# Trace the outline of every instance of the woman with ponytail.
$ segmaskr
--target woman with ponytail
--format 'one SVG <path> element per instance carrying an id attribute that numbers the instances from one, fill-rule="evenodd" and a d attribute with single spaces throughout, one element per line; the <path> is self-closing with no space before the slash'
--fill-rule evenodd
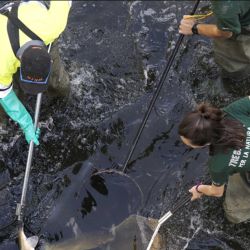
<path id="1" fill-rule="evenodd" d="M 226 183 L 227 185 L 227 190 L 225 198 L 224 207 L 228 220 L 234 223 L 238 223 L 250 219 L 250 174 L 249 176 L 250 167 L 250 97 L 245 97 L 233 103 L 222 109 L 216 108 L 205 103 L 197 106 L 196 110 L 187 114 L 179 125 L 179 134 L 183 142 L 188 146 L 195 148 L 209 147 L 210 158 L 208 166 L 212 181 L 212 185 L 207 185 L 199 184 L 193 187 L 188 191 L 192 193 L 192 200 L 198 199 L 204 195 L 219 197 L 223 196 Z"/>

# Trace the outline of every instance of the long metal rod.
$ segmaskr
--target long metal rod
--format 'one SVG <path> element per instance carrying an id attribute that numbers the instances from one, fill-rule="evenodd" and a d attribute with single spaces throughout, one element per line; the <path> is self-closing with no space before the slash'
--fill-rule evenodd
<path id="1" fill-rule="evenodd" d="M 178 39 L 175 47 L 170 57 L 166 67 L 161 77 L 158 85 L 157 88 L 154 93 L 149 106 L 146 113 L 145 114 L 141 124 L 134 139 L 131 147 L 128 153 L 125 161 L 123 165 L 123 172 L 125 172 L 128 164 L 132 156 L 144 128 L 151 112 L 154 105 L 159 95 L 164 83 L 167 76 L 172 65 L 176 55 L 178 51 L 184 37 L 184 36 L 185 35 L 181 34 Z M 200 0 L 197 0 L 195 4 L 191 13 L 189 14 L 193 15 L 195 12 L 199 4 Z"/>
<path id="2" fill-rule="evenodd" d="M 27 160 L 25 173 L 23 186 L 22 190 L 22 194 L 20 204 L 17 205 L 17 209 L 16 214 L 18 217 L 18 221 L 22 222 L 23 220 L 23 211 L 25 206 L 26 194 L 27 194 L 28 184 L 30 173 L 32 161 L 34 148 L 34 144 L 33 140 L 31 140 L 29 146 L 28 156 Z M 34 123 L 34 127 L 35 131 L 36 131 L 38 124 L 38 122 L 40 111 L 42 97 L 42 93 L 39 93 L 37 96 L 35 114 Z"/>
<path id="3" fill-rule="evenodd" d="M 156 228 L 153 234 L 146 250 L 150 250 L 154 241 L 155 238 L 159 230 L 163 223 L 167 220 L 173 215 L 180 209 L 184 206 L 189 202 L 191 201 L 191 194 L 187 194 L 178 202 L 177 202 L 173 208 L 162 216 L 158 221 L 157 227 Z M 206 178 L 203 182 L 205 184 L 207 184 L 210 180 L 210 178 Z"/>
<path id="4" fill-rule="evenodd" d="M 7 11 L 16 3 L 12 2 L 9 2 L 11 3 L 6 3 L 1 7 L 0 8 L 0 13 L 2 13 Z"/>
<path id="5" fill-rule="evenodd" d="M 26 196 L 28 187 L 28 184 L 30 173 L 32 161 L 34 148 L 34 144 L 33 140 L 31 140 L 29 145 L 29 149 L 28 154 L 26 166 L 24 180 L 22 191 L 22 193 L 21 200 L 19 204 L 17 204 L 16 214 L 19 222 L 23 223 L 23 213 L 25 205 Z M 37 96 L 36 103 L 34 119 L 34 127 L 35 131 L 37 130 L 38 126 L 39 117 L 41 106 L 42 97 L 42 93 L 39 93 Z M 51 45 L 50 43 L 48 50 L 50 53 Z"/>
<path id="6" fill-rule="evenodd" d="M 181 204 L 175 207 L 170 211 L 169 211 L 162 216 L 158 221 L 157 227 L 156 228 L 153 234 L 146 250 L 150 250 L 154 241 L 155 238 L 159 230 L 163 223 L 171 217 L 175 212 L 181 208 L 190 201 L 190 194 L 189 197 L 185 197 L 184 200 L 181 201 Z"/>
<path id="7" fill-rule="evenodd" d="M 150 250 L 152 246 L 154 240 L 161 226 L 161 225 L 159 222 L 152 236 L 150 241 L 146 250 Z"/>

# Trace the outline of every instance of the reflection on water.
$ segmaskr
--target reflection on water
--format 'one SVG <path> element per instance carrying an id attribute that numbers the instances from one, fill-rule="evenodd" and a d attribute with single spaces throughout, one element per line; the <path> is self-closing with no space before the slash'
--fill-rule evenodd
<path id="1" fill-rule="evenodd" d="M 108 195 L 108 190 L 106 186 L 105 185 L 105 180 L 101 175 L 95 174 L 91 176 L 91 186 L 100 193 L 104 195 Z"/>
<path id="2" fill-rule="evenodd" d="M 112 225 L 117 225 L 131 214 L 137 212 L 141 205 L 142 199 L 141 192 L 132 180 L 122 173 L 114 172 L 97 174 L 92 162 L 86 162 L 81 164 L 81 168 L 76 176 L 76 167 L 68 168 L 65 174 L 69 180 L 71 184 L 64 189 L 55 203 L 55 206 L 51 214 L 42 230 L 45 238 L 49 239 L 50 242 L 69 239 L 73 237 L 78 237 L 84 233 L 88 233 L 94 231 L 103 230 L 109 231 Z M 80 165 L 80 163 L 75 165 Z"/>
<path id="3" fill-rule="evenodd" d="M 215 237 L 210 234 L 203 231 L 202 231 L 198 233 L 196 238 L 190 240 L 188 246 L 184 248 L 187 250 L 203 249 L 206 250 L 225 250 L 223 249 L 232 250 L 244 250 L 245 248 L 241 246 L 238 242 L 234 240 L 232 236 L 227 236 L 227 238 L 223 237 Z"/>
<path id="4" fill-rule="evenodd" d="M 84 197 L 81 205 L 81 210 L 80 210 L 82 214 L 82 217 L 86 216 L 89 213 L 91 213 L 92 209 L 96 207 L 97 205 L 97 204 L 94 198 L 88 190 L 86 190 L 87 196 L 88 197 Z"/>
<path id="5" fill-rule="evenodd" d="M 97 202 L 88 190 L 86 190 L 87 196 L 83 198 L 83 200 L 81 206 L 81 212 L 83 217 L 92 211 L 97 206 Z M 101 194 L 104 195 L 108 195 L 108 190 L 106 186 L 105 187 L 105 182 L 104 178 L 99 175 L 92 175 L 90 178 L 90 183 L 93 188 Z M 95 173 L 94 171 L 93 173 Z"/>
<path id="6" fill-rule="evenodd" d="M 46 250 L 70 250 L 68 249 L 77 250 L 108 250 L 112 249 L 127 250 L 143 250 L 147 248 L 147 244 L 150 238 L 157 223 L 157 221 L 155 220 L 136 215 L 131 215 L 123 221 L 118 225 L 112 226 L 111 230 L 106 232 L 94 231 L 89 234 L 84 234 L 76 238 L 73 238 L 56 244 L 52 244 L 46 247 Z M 159 233 L 154 242 L 151 250 L 164 250 L 166 247 L 166 243 Z"/>
<path id="7" fill-rule="evenodd" d="M 133 212 L 136 212 L 141 202 L 141 190 L 145 197 L 143 207 L 138 213 L 158 219 L 174 205 L 175 200 L 180 199 L 197 178 L 204 175 L 206 168 L 207 152 L 189 150 L 180 142 L 177 132 L 177 126 L 184 113 L 194 106 L 196 100 L 221 100 L 218 96 L 211 96 L 210 86 L 218 79 L 218 70 L 212 58 L 211 46 L 208 40 L 195 36 L 185 39 L 172 68 L 132 158 L 129 173 L 130 179 L 119 174 L 103 175 L 91 179 L 89 168 L 106 169 L 123 162 L 146 109 L 153 90 L 178 37 L 178 23 L 184 13 L 189 13 L 193 1 L 74 1 L 69 24 L 61 39 L 61 51 L 70 76 L 72 87 L 72 95 L 68 104 L 58 99 L 50 108 L 43 103 L 41 113 L 41 144 L 35 151 L 24 223 L 36 234 L 40 232 L 45 240 L 56 241 L 84 234 L 91 238 L 87 232 L 99 230 L 107 231 L 114 225 L 118 225 Z M 165 249 L 178 250 L 189 245 L 197 250 L 210 244 L 213 248 L 238 249 L 250 249 L 249 224 L 231 225 L 225 220 L 220 199 L 204 199 L 198 202 L 191 203 L 182 209 L 161 228 L 168 243 Z M 20 198 L 27 151 L 27 144 L 12 122 L 5 131 L 8 136 L 1 136 L 0 148 L 1 152 L 0 191 L 0 226 L 4 226 L 10 222 L 15 214 L 16 203 Z M 0 249 L 16 249 L 15 238 L 15 229 L 9 229 L 0 231 Z M 120 249 L 125 230 L 112 244 L 115 250 Z M 199 215 L 199 225 L 190 225 L 194 214 Z M 128 241 L 130 245 L 140 242 L 138 237 L 130 237 Z M 201 240 L 201 230 L 210 234 Z M 27 106 L 32 113 L 32 105 L 27 102 Z M 207 1 L 202 1 L 200 5 L 207 5 Z M 225 240 L 228 235 L 232 237 L 229 241 Z M 94 162 L 90 167 L 88 161 Z"/>

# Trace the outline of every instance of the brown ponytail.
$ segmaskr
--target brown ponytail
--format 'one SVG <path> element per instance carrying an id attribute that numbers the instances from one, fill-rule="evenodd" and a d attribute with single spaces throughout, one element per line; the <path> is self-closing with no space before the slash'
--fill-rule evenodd
<path id="1" fill-rule="evenodd" d="M 198 106 L 196 110 L 186 115 L 182 121 L 179 126 L 179 135 L 184 137 L 190 140 L 193 145 L 203 146 L 209 143 L 213 148 L 218 146 L 224 150 L 226 150 L 230 148 L 234 149 L 238 149 L 244 147 L 246 134 L 245 130 L 243 126 L 239 121 L 227 118 L 224 117 L 223 111 L 217 108 L 213 107 L 208 104 L 204 103 Z"/>

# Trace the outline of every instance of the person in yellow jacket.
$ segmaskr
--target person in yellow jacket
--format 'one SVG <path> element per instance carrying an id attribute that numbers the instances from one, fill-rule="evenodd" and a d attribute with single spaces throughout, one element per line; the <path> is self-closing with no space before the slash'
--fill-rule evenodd
<path id="1" fill-rule="evenodd" d="M 13 76 L 19 69 L 19 86 L 25 93 L 32 94 L 43 92 L 48 88 L 48 80 L 51 70 L 52 65 L 50 55 L 46 46 L 52 43 L 63 31 L 66 27 L 69 13 L 73 1 L 50 1 L 50 6 L 46 7 L 41 1 L 22 1 L 11 6 L 8 10 L 0 14 L 0 103 L 5 111 L 12 119 L 18 123 L 25 133 L 25 137 L 28 143 L 33 140 L 36 145 L 39 145 L 38 136 L 33 126 L 33 122 L 31 117 L 16 95 L 13 90 Z"/>

